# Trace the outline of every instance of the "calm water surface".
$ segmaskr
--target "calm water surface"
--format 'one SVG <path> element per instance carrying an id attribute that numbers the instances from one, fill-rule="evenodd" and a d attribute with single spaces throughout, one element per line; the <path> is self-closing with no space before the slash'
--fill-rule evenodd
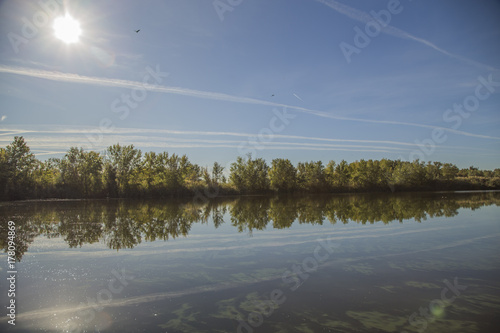
<path id="1" fill-rule="evenodd" d="M 500 324 L 500 192 L 477 192 L 469 193 L 338 195 L 295 198 L 257 197 L 217 199 L 206 203 L 187 201 L 45 201 L 0 203 L 0 245 L 7 250 L 7 221 L 12 220 L 16 225 L 16 312 L 16 326 L 9 325 L 6 307 L 9 303 L 7 253 L 0 254 L 0 288 L 2 307 L 0 331 L 25 332 L 384 332 L 497 332 Z"/>

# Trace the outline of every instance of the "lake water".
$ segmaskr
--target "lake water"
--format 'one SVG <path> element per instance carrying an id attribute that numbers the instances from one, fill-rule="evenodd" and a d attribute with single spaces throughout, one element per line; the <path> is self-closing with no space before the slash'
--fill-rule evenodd
<path id="1" fill-rule="evenodd" d="M 130 201 L 40 201 L 0 203 L 1 225 L 0 288 L 2 307 L 0 331 L 7 332 L 384 332 L 498 332 L 500 319 L 500 192 L 495 192 L 329 195 L 301 197 L 257 197 L 223 198 L 206 202 L 162 200 Z M 12 280 L 8 280 L 8 220 L 15 223 L 16 232 L 15 297 L 8 296 Z M 15 326 L 10 325 L 7 307 L 11 299 L 15 300 Z"/>

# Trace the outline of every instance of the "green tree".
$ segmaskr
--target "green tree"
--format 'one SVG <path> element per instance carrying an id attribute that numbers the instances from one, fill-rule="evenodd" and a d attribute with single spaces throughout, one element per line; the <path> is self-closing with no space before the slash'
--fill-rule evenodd
<path id="1" fill-rule="evenodd" d="M 80 157 L 81 161 L 80 166 L 81 177 L 81 181 L 83 189 L 83 192 L 86 197 L 93 195 L 97 195 L 102 189 L 101 173 L 103 166 L 103 160 L 102 156 L 98 153 L 94 151 L 81 151 Z"/>
<path id="2" fill-rule="evenodd" d="M 98 195 L 102 189 L 102 178 L 103 158 L 99 153 L 92 151 L 85 152 L 82 148 L 71 147 L 60 162 L 61 179 L 64 186 L 72 193 L 79 194 L 78 196 L 90 197 Z"/>
<path id="3" fill-rule="evenodd" d="M 9 168 L 7 154 L 6 149 L 2 148 L 0 148 L 0 199 L 7 199 L 8 195 L 8 190 L 7 186 L 9 178 Z"/>
<path id="4" fill-rule="evenodd" d="M 392 190 L 390 191 L 395 191 L 393 174 L 396 164 L 400 162 L 386 159 L 382 159 L 379 163 L 379 174 L 378 183 L 381 188 L 387 189 L 388 188 Z"/>
<path id="5" fill-rule="evenodd" d="M 440 180 L 441 179 L 442 171 L 443 164 L 439 162 L 435 162 L 431 163 L 430 160 L 425 167 L 425 176 L 426 180 L 430 183 L 435 183 L 435 182 Z"/>
<path id="6" fill-rule="evenodd" d="M 419 187 L 426 183 L 425 163 L 418 160 L 411 162 L 401 162 L 397 164 L 393 173 L 393 177 L 395 184 L 401 187 L 414 189 Z"/>
<path id="7" fill-rule="evenodd" d="M 225 182 L 224 176 L 223 173 L 224 167 L 221 166 L 218 162 L 214 162 L 212 169 L 212 182 L 217 186 L 220 184 Z"/>
<path id="8" fill-rule="evenodd" d="M 202 171 L 200 166 L 196 164 L 190 164 L 190 165 L 185 174 L 184 183 L 188 186 L 194 187 L 196 186 L 200 186 L 201 173 Z"/>
<path id="9" fill-rule="evenodd" d="M 200 179 L 202 176 L 202 170 L 199 165 L 191 163 L 188 159 L 186 155 L 183 155 L 179 161 L 179 169 L 182 180 L 181 183 L 185 186 L 189 187 L 200 186 Z"/>
<path id="10" fill-rule="evenodd" d="M 343 188 L 347 187 L 349 185 L 350 177 L 350 171 L 349 164 L 344 160 L 343 160 L 335 167 L 334 180 L 334 185 Z"/>
<path id="11" fill-rule="evenodd" d="M 350 174 L 351 178 L 350 180 L 354 187 L 359 188 L 363 188 L 367 187 L 370 183 L 368 166 L 367 162 L 363 158 L 362 160 L 354 162 L 350 164 L 350 170 L 351 170 Z"/>
<path id="12" fill-rule="evenodd" d="M 260 158 L 254 160 L 249 154 L 246 161 L 242 157 L 238 157 L 236 161 L 231 164 L 230 173 L 230 182 L 237 190 L 243 192 L 248 191 L 252 192 L 257 191 L 265 191 L 269 189 L 268 167 L 265 161 Z"/>
<path id="13" fill-rule="evenodd" d="M 109 163 L 104 162 L 104 166 L 102 176 L 102 181 L 104 189 L 105 195 L 109 197 L 117 197 L 119 194 L 118 183 L 117 185 L 116 176 L 117 178 L 116 169 Z"/>
<path id="14" fill-rule="evenodd" d="M 335 162 L 332 160 L 330 160 L 325 168 L 325 179 L 328 185 L 328 186 L 332 188 L 336 186 L 335 181 L 335 174 L 336 162 Z"/>
<path id="15" fill-rule="evenodd" d="M 459 171 L 458 167 L 450 163 L 444 163 L 441 169 L 441 175 L 443 179 L 448 181 L 452 180 L 456 178 L 459 172 Z"/>
<path id="16" fill-rule="evenodd" d="M 468 172 L 467 176 L 470 177 L 479 177 L 483 176 L 482 171 L 475 167 L 474 166 L 470 166 L 468 170 Z"/>
<path id="17" fill-rule="evenodd" d="M 59 166 L 61 173 L 61 182 L 64 188 L 69 192 L 74 194 L 77 192 L 82 192 L 79 186 L 79 182 L 80 174 L 79 176 L 80 150 L 76 147 L 71 147 L 60 162 Z"/>
<path id="18" fill-rule="evenodd" d="M 246 165 L 246 161 L 240 156 L 238 156 L 236 161 L 231 164 L 230 169 L 230 173 L 229 180 L 232 185 L 239 191 L 241 191 L 246 190 L 245 177 Z"/>
<path id="19" fill-rule="evenodd" d="M 297 166 L 297 182 L 299 187 L 307 191 L 321 191 L 326 189 L 325 182 L 325 176 L 324 167 L 321 161 L 315 161 L 317 162 L 310 161 L 312 162 L 304 162 L 306 163 L 299 162 Z"/>
<path id="20" fill-rule="evenodd" d="M 164 171 L 162 175 L 163 177 L 163 182 L 167 191 L 176 191 L 181 189 L 183 182 L 182 172 L 180 168 L 180 160 L 179 156 L 175 154 L 170 155 L 167 153 L 161 154 L 164 167 Z"/>
<path id="21" fill-rule="evenodd" d="M 157 175 L 159 171 L 160 167 L 158 161 L 157 154 L 154 152 L 146 152 L 141 162 L 140 169 L 140 179 L 141 187 L 146 191 L 152 193 L 156 191 L 156 185 L 158 184 L 157 179 Z"/>
<path id="22" fill-rule="evenodd" d="M 295 189 L 296 185 L 296 178 L 297 172 L 295 168 L 291 162 L 287 159 L 278 158 L 273 160 L 269 173 L 270 186 L 272 190 L 279 191 L 290 191 Z"/>
<path id="23" fill-rule="evenodd" d="M 251 191 L 265 191 L 269 190 L 268 167 L 264 159 L 260 158 L 254 160 L 250 158 L 247 162 L 247 167 L 245 175 L 246 183 L 247 188 Z"/>
<path id="24" fill-rule="evenodd" d="M 463 168 L 465 169 L 460 169 L 457 174 L 457 177 L 468 177 L 469 171 L 469 169 L 467 169 Z"/>
<path id="25" fill-rule="evenodd" d="M 57 189 L 58 182 L 60 181 L 60 171 L 59 167 L 60 163 L 60 160 L 55 158 L 51 158 L 43 162 L 36 160 L 36 167 L 34 172 L 35 184 L 35 192 L 37 198 L 46 197 L 54 197 L 58 196 Z"/>
<path id="26" fill-rule="evenodd" d="M 500 168 L 496 168 L 494 171 L 494 177 L 500 177 Z"/>
<path id="27" fill-rule="evenodd" d="M 115 145 L 108 147 L 105 157 L 94 151 L 85 151 L 81 148 L 71 147 L 62 159 L 50 159 L 44 162 L 37 160 L 22 137 L 15 137 L 13 142 L 5 148 L 0 148 L 0 199 L 11 199 L 55 197 L 97 197 L 105 195 L 113 197 L 126 196 L 199 194 L 201 190 L 219 189 L 220 184 L 226 184 L 224 169 L 217 161 L 210 170 L 191 163 L 186 155 L 180 156 L 175 154 L 147 152 L 142 159 L 142 153 L 132 145 L 128 146 Z M 417 160 L 410 162 L 386 160 L 361 160 L 348 164 L 344 159 L 338 164 L 331 160 L 325 168 L 321 161 L 300 163 L 295 168 L 289 160 L 280 158 L 274 159 L 270 169 L 262 158 L 253 159 L 249 154 L 246 159 L 239 156 L 230 168 L 229 183 L 223 187 L 228 192 L 236 190 L 240 192 L 292 191 L 296 189 L 313 192 L 319 192 L 332 189 L 341 190 L 361 189 L 368 190 L 402 190 L 418 190 L 427 189 L 431 186 L 447 189 L 500 189 L 500 169 L 490 170 L 480 170 L 473 166 L 460 170 L 451 163 L 430 162 L 426 163 Z"/>
<path id="28" fill-rule="evenodd" d="M 368 174 L 367 178 L 369 186 L 373 188 L 384 186 L 385 186 L 385 180 L 382 173 L 381 163 L 377 160 L 368 159 L 367 164 Z"/>
<path id="29" fill-rule="evenodd" d="M 28 146 L 23 137 L 16 136 L 11 144 L 6 147 L 3 159 L 6 160 L 6 165 L 3 166 L 6 172 L 7 177 L 6 188 L 6 193 L 9 198 L 18 199 L 29 197 L 32 193 L 34 182 L 33 173 L 36 167 L 36 160 L 34 155 Z"/>
<path id="30" fill-rule="evenodd" d="M 129 191 L 130 191 L 133 184 L 138 185 L 134 177 L 138 170 L 141 162 L 141 151 L 137 149 L 132 145 L 127 146 L 123 146 L 116 144 L 107 148 L 106 155 L 106 163 L 108 163 L 116 175 L 116 182 L 118 189 L 119 195 L 130 195 Z"/>
<path id="31" fill-rule="evenodd" d="M 202 168 L 202 177 L 204 181 L 207 186 L 212 186 L 212 179 L 207 167 L 203 167 L 205 168 Z"/>

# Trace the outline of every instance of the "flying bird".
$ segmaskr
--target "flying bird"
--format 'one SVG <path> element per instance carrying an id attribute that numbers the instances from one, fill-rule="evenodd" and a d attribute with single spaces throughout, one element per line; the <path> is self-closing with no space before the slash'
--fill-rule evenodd
<path id="1" fill-rule="evenodd" d="M 137 33 L 139 33 L 140 29 L 134 31 Z"/>

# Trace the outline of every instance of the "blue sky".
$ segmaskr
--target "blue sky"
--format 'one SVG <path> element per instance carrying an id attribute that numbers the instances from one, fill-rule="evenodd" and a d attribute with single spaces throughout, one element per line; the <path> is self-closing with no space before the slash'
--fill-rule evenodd
<path id="1" fill-rule="evenodd" d="M 319 160 L 399 159 L 450 162 L 462 167 L 473 165 L 485 169 L 500 168 L 500 3 L 496 1 L 325 0 L 115 1 L 11 1 L 0 1 L 0 146 L 6 146 L 17 135 L 23 135 L 38 158 L 61 157 L 72 145 L 98 151 L 114 143 L 132 144 L 144 151 L 163 151 L 188 155 L 193 162 L 209 167 L 215 160 L 226 166 L 237 157 L 250 152 L 269 161 L 276 157 L 288 158 L 293 162 Z M 82 34 L 78 43 L 66 44 L 54 36 L 52 20 L 66 12 L 80 22 Z M 372 16 L 373 12 L 380 14 L 381 23 Z"/>

